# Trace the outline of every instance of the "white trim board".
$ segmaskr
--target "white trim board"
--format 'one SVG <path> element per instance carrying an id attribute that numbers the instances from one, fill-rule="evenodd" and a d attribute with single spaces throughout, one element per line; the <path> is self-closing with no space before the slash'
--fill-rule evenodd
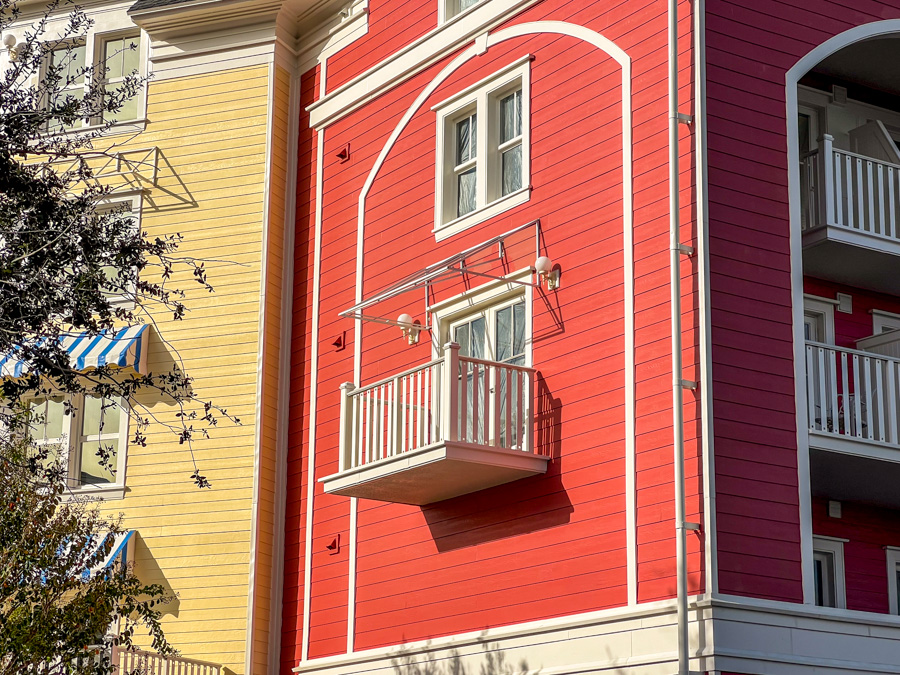
<path id="1" fill-rule="evenodd" d="M 806 375 L 803 313 L 803 281 L 798 129 L 798 81 L 812 68 L 828 56 L 853 43 L 879 36 L 900 32 L 900 20 L 892 19 L 858 26 L 833 37 L 811 50 L 787 71 L 785 78 L 790 234 L 792 299 L 794 330 L 795 404 L 797 419 L 797 437 L 801 554 L 804 603 L 814 603 L 811 497 L 809 466 L 809 439 L 807 413 L 805 402 Z"/>

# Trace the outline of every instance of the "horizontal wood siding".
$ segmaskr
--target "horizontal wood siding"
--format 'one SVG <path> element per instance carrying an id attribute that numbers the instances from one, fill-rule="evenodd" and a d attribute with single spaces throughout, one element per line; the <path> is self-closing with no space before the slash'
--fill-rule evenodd
<path id="1" fill-rule="evenodd" d="M 798 602 L 802 598 L 799 544 L 799 509 L 793 365 L 785 103 L 785 74 L 803 55 L 831 37 L 862 23 L 900 16 L 900 4 L 893 2 L 858 2 L 854 0 L 824 0 L 814 5 L 796 0 L 707 0 L 707 38 L 710 252 L 716 471 L 717 534 L 719 551 L 719 586 L 720 592 Z M 750 560 L 738 551 L 756 551 Z"/>
<path id="2" fill-rule="evenodd" d="M 193 379 L 193 390 L 242 420 L 239 426 L 223 419 L 206 440 L 197 436 L 192 451 L 201 472 L 213 483 L 210 491 L 193 487 L 191 453 L 164 424 L 178 426 L 177 409 L 147 395 L 146 406 L 159 423 L 149 427 L 147 447 L 129 446 L 125 499 L 104 505 L 112 513 L 125 513 L 124 526 L 137 531 L 134 568 L 144 583 L 159 583 L 179 597 L 163 610 L 163 625 L 170 642 L 186 657 L 215 662 L 243 674 L 246 642 L 255 438 L 265 166 L 268 68 L 261 66 L 149 83 L 147 130 L 116 149 L 160 147 L 159 179 L 144 195 L 141 226 L 153 237 L 179 232 L 185 237 L 179 252 L 204 260 L 215 294 L 206 293 L 184 270 L 175 274 L 171 283 L 186 290 L 187 313 L 183 321 L 173 321 L 169 312 L 155 312 L 149 339 L 148 367 L 153 373 L 171 369 L 176 360 Z"/>
<path id="3" fill-rule="evenodd" d="M 625 420 L 621 72 L 615 61 L 581 41 L 551 33 L 502 42 L 451 75 L 410 120 L 379 172 L 366 202 L 364 293 L 366 297 L 408 273 L 535 218 L 541 218 L 546 253 L 563 267 L 563 283 L 559 293 L 535 292 L 533 308 L 533 362 L 538 371 L 536 436 L 553 455 L 547 474 L 422 508 L 366 501 L 359 501 L 357 576 L 349 580 L 349 499 L 326 495 L 315 485 L 309 657 L 343 653 L 347 648 L 348 590 L 356 591 L 354 648 L 363 649 L 622 605 L 627 603 L 626 565 Z M 325 130 L 322 248 L 318 337 L 308 334 L 312 289 L 308 268 L 313 238 L 313 140 L 300 146 L 300 193 L 308 196 L 298 216 L 293 343 L 289 499 L 287 523 L 283 666 L 295 665 L 301 651 L 306 483 L 338 471 L 339 384 L 353 380 L 354 322 L 337 316 L 355 302 L 358 198 L 364 182 L 392 130 L 425 85 L 447 64 L 438 63 Z M 671 347 L 669 316 L 666 59 L 665 4 L 657 2 L 582 3 L 575 0 L 545 0 L 510 23 L 557 20 L 588 26 L 623 47 L 633 58 L 638 464 L 638 590 L 641 601 L 673 596 L 675 575 L 672 478 Z M 532 54 L 531 145 L 531 201 L 439 244 L 434 242 L 435 118 L 431 106 L 526 54 Z M 382 12 L 416 12 L 427 3 L 375 2 L 368 36 L 328 63 L 329 90 L 352 70 L 362 72 L 386 55 L 374 50 L 414 40 L 422 26 L 371 29 Z M 362 331 L 362 384 L 432 359 L 427 333 L 417 346 L 404 346 L 397 328 L 364 323 Z M 694 395 L 685 396 L 689 519 L 702 522 L 698 408 Z M 686 378 L 698 380 L 694 265 L 687 259 L 682 266 Z M 691 131 L 682 132 L 682 241 L 693 244 Z M 534 233 L 532 229 L 509 239 L 504 267 L 494 263 L 493 273 L 509 272 L 534 263 Z M 392 318 L 405 311 L 425 322 L 423 293 L 410 293 L 374 308 L 373 313 Z M 686 2 L 681 6 L 682 96 L 688 110 L 691 96 L 690 24 Z M 315 476 L 306 477 L 309 377 L 317 377 Z M 703 589 L 700 537 L 693 534 L 689 546 L 692 589 Z M 433 302 L 464 291 L 463 283 L 444 282 L 434 290 Z M 318 370 L 310 375 L 309 356 L 312 340 L 318 339 Z M 341 553 L 330 556 L 326 546 L 340 534 Z M 336 154 L 349 143 L 352 160 L 341 164 Z"/>

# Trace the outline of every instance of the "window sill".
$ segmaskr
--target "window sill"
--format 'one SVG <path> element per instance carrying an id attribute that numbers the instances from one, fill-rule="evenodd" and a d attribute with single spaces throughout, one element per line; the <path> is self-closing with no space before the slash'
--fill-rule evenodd
<path id="1" fill-rule="evenodd" d="M 100 485 L 84 486 L 70 489 L 67 498 L 69 499 L 77 497 L 85 497 L 104 500 L 117 500 L 124 499 L 125 493 L 125 485 Z"/>
<path id="2" fill-rule="evenodd" d="M 112 123 L 104 136 L 140 133 L 144 131 L 149 120 L 145 118 Z M 44 132 L 42 136 L 55 136 L 66 137 L 83 133 L 89 133 L 103 129 L 104 124 L 94 124 L 76 128 L 51 132 Z"/>
<path id="3" fill-rule="evenodd" d="M 526 202 L 530 199 L 531 189 L 530 185 L 507 195 L 461 217 L 451 221 L 432 230 L 436 241 L 441 241 Z"/>

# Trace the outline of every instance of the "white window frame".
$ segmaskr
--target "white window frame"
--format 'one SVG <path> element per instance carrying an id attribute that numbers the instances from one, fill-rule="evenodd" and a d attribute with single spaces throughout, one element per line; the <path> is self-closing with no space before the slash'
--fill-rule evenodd
<path id="1" fill-rule="evenodd" d="M 836 300 L 814 296 L 804 294 L 804 326 L 808 319 L 814 318 L 822 322 L 821 325 L 824 330 L 824 338 L 817 341 L 831 345 L 835 345 L 834 309 L 837 304 Z"/>
<path id="2" fill-rule="evenodd" d="M 877 335 L 892 330 L 900 330 L 900 314 L 893 313 L 880 310 L 871 310 L 873 325 L 873 335 Z"/>
<path id="3" fill-rule="evenodd" d="M 119 409 L 119 428 L 115 431 L 105 431 L 100 435 L 83 434 L 83 417 L 84 399 L 88 394 L 61 397 L 70 401 L 74 409 L 71 414 L 64 414 L 60 441 L 69 489 L 80 494 L 101 497 L 108 499 L 124 497 L 130 411 L 125 401 Z M 99 484 L 79 484 L 80 464 L 79 450 L 81 442 L 96 440 L 110 440 L 110 437 L 118 438 L 119 444 L 116 459 L 116 473 L 114 482 Z M 34 399 L 42 399 L 48 397 L 40 396 Z"/>
<path id="4" fill-rule="evenodd" d="M 124 192 L 111 195 L 98 204 L 97 211 L 102 212 L 110 211 L 120 207 L 126 204 L 130 205 L 122 215 L 130 216 L 133 220 L 133 228 L 140 232 L 141 227 L 143 192 Z M 120 295 L 118 296 L 111 296 L 109 299 L 111 305 L 134 308 L 134 298 L 127 295 Z"/>
<path id="5" fill-rule="evenodd" d="M 847 539 L 816 535 L 813 535 L 813 545 L 814 559 L 817 552 L 827 553 L 832 555 L 834 571 L 835 608 L 840 609 L 846 609 L 846 595 L 845 574 L 844 555 L 843 544 L 847 542 Z"/>
<path id="6" fill-rule="evenodd" d="M 894 615 L 900 615 L 900 605 L 898 605 L 898 589 L 897 574 L 900 569 L 900 548 L 896 547 L 885 547 L 887 564 L 888 578 L 889 608 L 890 613 Z"/>
<path id="7" fill-rule="evenodd" d="M 83 40 L 77 40 L 85 45 L 85 67 L 97 66 L 102 58 L 104 45 L 110 40 L 132 37 L 139 39 L 138 52 L 138 73 L 140 77 L 146 77 L 148 72 L 149 39 L 147 34 L 136 26 L 133 25 L 110 30 L 92 29 Z M 118 120 L 112 124 L 113 129 L 126 127 L 120 130 L 124 133 L 144 130 L 146 123 L 147 98 L 146 93 L 147 86 L 145 81 L 137 94 L 136 114 L 134 118 Z M 48 133 L 58 134 L 77 133 L 103 126 L 103 119 L 83 119 L 80 126 L 62 129 L 49 129 Z M 85 77 L 84 89 L 90 86 L 89 78 Z M 41 77 L 45 75 L 47 64 L 41 70 Z M 65 43 L 60 43 L 59 48 L 65 48 Z"/>
<path id="8" fill-rule="evenodd" d="M 481 4 L 487 0 L 478 0 L 471 6 L 463 10 L 458 10 L 460 0 L 438 0 L 438 26 L 442 25 L 447 22 L 469 13 Z"/>
<path id="9" fill-rule="evenodd" d="M 443 346 L 448 342 L 452 327 L 477 314 L 485 314 L 486 318 L 493 311 L 521 300 L 525 301 L 525 339 L 524 350 L 526 367 L 532 367 L 532 315 L 533 293 L 532 287 L 514 283 L 502 279 L 489 282 L 462 294 L 429 306 L 428 310 L 432 315 L 432 324 L 435 328 L 432 332 L 432 349 L 434 359 L 443 355 Z M 533 274 L 532 268 L 525 268 L 508 275 L 504 278 L 518 281 L 530 281 Z M 486 335 L 493 335 L 494 326 L 489 320 L 486 326 Z M 485 354 L 486 360 L 492 360 L 494 354 Z"/>
<path id="10" fill-rule="evenodd" d="M 530 176 L 530 71 L 531 55 L 525 55 L 488 77 L 434 106 L 432 110 L 436 112 L 436 164 L 434 232 L 436 240 L 440 241 L 528 201 L 531 193 Z M 522 93 L 522 181 L 520 189 L 500 197 L 499 180 L 501 173 L 499 145 L 495 137 L 499 126 L 499 97 L 521 86 Z M 455 216 L 456 204 L 455 160 L 456 144 L 454 140 L 456 122 L 471 112 L 477 112 L 476 146 L 476 205 L 474 210 L 462 216 Z"/>

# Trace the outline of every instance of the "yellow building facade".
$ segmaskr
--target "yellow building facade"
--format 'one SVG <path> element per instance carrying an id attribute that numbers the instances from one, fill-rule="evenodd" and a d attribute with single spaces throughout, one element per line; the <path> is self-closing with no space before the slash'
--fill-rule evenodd
<path id="1" fill-rule="evenodd" d="M 101 59 L 109 40 L 136 41 L 141 73 L 150 77 L 134 108 L 94 147 L 108 151 L 97 163 L 98 180 L 114 188 L 110 202 L 125 202 L 150 237 L 181 233 L 180 253 L 204 261 L 214 292 L 209 294 L 184 271 L 175 275 L 172 285 L 186 290 L 187 315 L 179 322 L 163 311 L 148 317 L 143 344 L 148 372 L 170 371 L 174 364 L 192 377 L 194 391 L 240 419 L 239 425 L 223 417 L 206 439 L 195 434 L 192 457 L 213 488 L 197 489 L 190 478 L 194 469 L 191 453 L 169 427 L 180 424 L 176 408 L 148 395 L 141 401 L 152 418 L 145 448 L 132 444 L 120 455 L 115 484 L 78 488 L 82 493 L 102 498 L 105 512 L 124 515 L 124 526 L 133 532 L 127 553 L 143 583 L 160 583 L 177 598 L 164 609 L 164 627 L 169 640 L 185 659 L 213 664 L 212 672 L 241 674 L 277 671 L 284 478 L 279 466 L 284 457 L 285 380 L 290 310 L 283 305 L 292 273 L 293 198 L 291 163 L 296 144 L 296 51 L 296 27 L 307 7 L 258 2 L 210 3 L 146 0 L 136 3 L 99 0 L 82 5 L 93 23 L 85 41 L 86 61 Z M 44 11 L 44 2 L 23 2 L 21 20 L 8 31 L 21 38 L 27 25 Z M 64 22 L 65 7 L 52 19 L 48 36 Z"/>

